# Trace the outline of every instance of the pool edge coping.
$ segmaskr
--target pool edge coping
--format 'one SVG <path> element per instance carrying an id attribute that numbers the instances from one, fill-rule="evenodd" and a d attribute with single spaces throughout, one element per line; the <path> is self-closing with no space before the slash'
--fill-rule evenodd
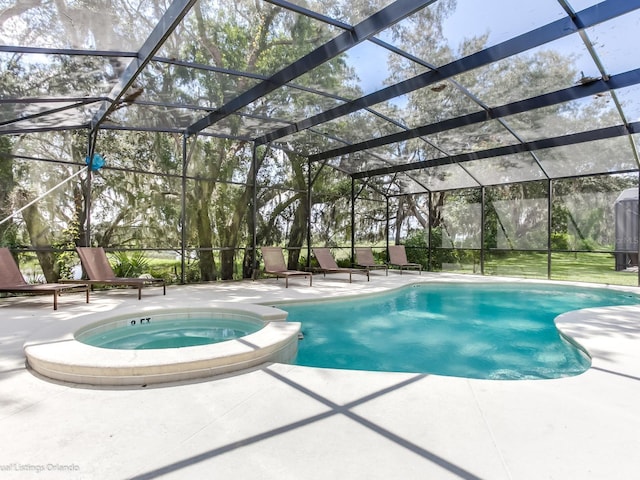
<path id="1" fill-rule="evenodd" d="M 639 295 L 639 287 L 616 285 L 586 283 L 571 281 L 540 279 L 529 279 L 505 277 L 492 277 L 473 275 L 446 274 L 446 277 L 440 276 L 424 276 L 420 278 L 410 279 L 408 283 L 402 285 L 384 286 L 372 292 L 342 292 L 334 297 L 323 299 L 314 298 L 313 296 L 265 301 L 264 299 L 253 302 L 247 300 L 241 303 L 220 300 L 213 302 L 204 302 L 208 305 L 216 305 L 233 310 L 242 310 L 255 307 L 259 308 L 276 309 L 278 305 L 305 302 L 318 302 L 339 300 L 385 293 L 408 286 L 432 283 L 438 284 L 445 283 L 522 283 L 571 285 L 581 287 L 607 289 L 632 292 Z M 557 328 L 563 335 L 567 335 L 579 343 L 592 359 L 592 368 L 596 362 L 598 355 L 592 355 L 591 342 L 585 340 L 578 334 L 566 331 L 566 316 L 570 314 L 576 314 L 576 317 L 572 317 L 569 325 L 584 323 L 585 318 L 584 311 L 605 309 L 610 310 L 624 308 L 620 306 L 612 306 L 608 307 L 596 307 L 565 312 L 554 319 Z M 137 312 L 162 308 L 160 303 L 153 306 L 143 307 L 129 306 L 122 309 L 132 310 Z M 54 327 L 49 326 L 35 332 L 25 343 L 25 347 L 42 332 Z M 179 378 L 165 379 L 159 378 L 152 383 L 166 383 L 176 380 L 183 380 Z M 87 316 L 87 314 L 81 314 L 61 323 L 67 323 Z M 95 316 L 111 316 L 113 312 L 91 314 Z M 77 382 L 72 378 L 57 378 L 62 381 Z M 140 385 L 139 381 L 129 382 L 121 385 Z M 213 376 L 217 373 L 200 375 L 196 378 Z M 287 362 L 280 360 L 273 360 L 277 363 Z M 90 385 L 100 385 L 100 383 L 91 382 Z M 578 376 L 584 376 L 590 369 Z M 310 291 L 313 295 L 318 293 Z M 58 321 L 53 316 L 54 322 Z"/>

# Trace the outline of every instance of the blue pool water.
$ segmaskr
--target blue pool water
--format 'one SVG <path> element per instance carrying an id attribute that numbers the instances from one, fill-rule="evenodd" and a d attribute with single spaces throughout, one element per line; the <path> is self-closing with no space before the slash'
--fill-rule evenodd
<path id="1" fill-rule="evenodd" d="M 331 301 L 277 306 L 289 312 L 288 321 L 302 322 L 303 339 L 299 343 L 299 350 L 295 363 L 299 365 L 344 369 L 427 373 L 472 378 L 503 379 L 531 379 L 554 378 L 580 374 L 590 366 L 590 359 L 585 353 L 562 337 L 554 324 L 554 318 L 564 312 L 588 307 L 639 304 L 640 297 L 629 293 L 603 289 L 541 284 L 520 285 L 455 283 L 445 284 L 413 285 L 390 293 L 353 300 Z"/>
<path id="2" fill-rule="evenodd" d="M 148 323 L 119 326 L 95 333 L 89 333 L 77 336 L 77 340 L 90 345 L 103 348 L 132 350 L 177 348 L 217 343 L 238 338 L 255 332 L 262 328 L 264 324 L 254 321 L 244 321 L 236 319 L 212 318 L 208 317 L 200 318 L 177 318 L 169 320 L 152 321 Z"/>

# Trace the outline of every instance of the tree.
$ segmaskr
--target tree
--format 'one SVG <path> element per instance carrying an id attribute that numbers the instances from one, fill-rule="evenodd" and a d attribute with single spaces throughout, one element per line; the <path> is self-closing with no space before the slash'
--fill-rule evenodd
<path id="1" fill-rule="evenodd" d="M 13 220 L 9 218 L 13 213 L 11 202 L 11 194 L 15 186 L 13 167 L 13 161 L 11 157 L 11 142 L 9 138 L 4 136 L 0 136 L 0 221 L 4 221 L 0 226 L 0 245 L 5 246 L 15 244 L 17 238 L 17 234 Z"/>
<path id="2" fill-rule="evenodd" d="M 329 38 L 311 19 L 270 5 L 236 1 L 233 10 L 203 11 L 197 3 L 194 9 L 194 26 L 190 31 L 197 32 L 197 38 L 188 48 L 187 53 L 200 63 L 208 62 L 220 67 L 268 75 L 289 64 Z M 222 249 L 220 274 L 223 279 L 232 278 L 236 249 L 243 243 L 249 243 L 248 231 L 242 225 L 251 225 L 247 218 L 252 197 L 254 169 L 261 166 L 252 164 L 252 151 L 245 143 L 219 139 L 208 139 L 204 144 L 213 146 L 206 148 L 206 154 L 193 156 L 190 166 L 194 174 L 208 179 L 208 188 L 198 192 L 197 210 L 194 214 L 199 222 L 198 238 L 200 249 L 207 240 L 208 232 L 214 232 Z M 251 105 L 244 113 L 247 117 L 256 116 L 263 118 L 285 118 L 316 106 L 307 102 L 316 96 L 307 93 L 288 91 L 276 92 Z M 249 78 L 241 77 L 237 86 L 228 82 L 232 79 L 222 76 L 210 76 L 201 78 L 190 77 L 191 82 L 198 80 L 204 96 L 214 106 L 226 101 L 228 91 L 246 88 Z M 347 73 L 341 60 L 337 59 L 317 69 L 299 81 L 304 85 L 335 84 Z M 231 116 L 225 119 L 231 133 L 237 133 L 244 128 L 242 116 Z M 294 243 L 298 243 L 302 215 L 307 202 L 299 202 Z M 296 164 L 292 171 L 294 188 L 298 188 L 306 182 L 298 177 L 303 173 Z M 203 271 L 213 265 L 207 261 L 203 266 L 201 257 L 201 272 L 204 278 L 215 277 L 215 273 Z M 206 210 L 209 201 L 215 206 L 210 212 Z M 250 252 L 249 245 L 244 252 Z M 245 268 L 244 275 L 250 274 Z"/>

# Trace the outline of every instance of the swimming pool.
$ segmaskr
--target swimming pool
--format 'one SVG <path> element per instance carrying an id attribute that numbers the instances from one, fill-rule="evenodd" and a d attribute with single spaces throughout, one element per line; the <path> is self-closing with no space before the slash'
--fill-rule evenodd
<path id="1" fill-rule="evenodd" d="M 356 299 L 282 305 L 277 307 L 289 313 L 288 321 L 302 322 L 303 337 L 294 364 L 318 367 L 361 370 L 427 373 L 470 378 L 503 379 L 534 379 L 555 378 L 580 374 L 590 367 L 590 359 L 584 351 L 562 336 L 555 326 L 554 318 L 563 312 L 591 307 L 614 305 L 631 305 L 640 303 L 640 297 L 630 293 L 608 289 L 545 284 L 497 284 L 456 283 L 412 285 L 389 293 Z"/>

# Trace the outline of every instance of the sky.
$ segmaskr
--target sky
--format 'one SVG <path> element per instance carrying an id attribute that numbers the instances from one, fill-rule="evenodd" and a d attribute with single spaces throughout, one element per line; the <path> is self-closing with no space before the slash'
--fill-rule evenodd
<path id="1" fill-rule="evenodd" d="M 566 16 L 565 12 L 556 0 L 535 0 L 531 1 L 513 0 L 457 0 L 457 10 L 446 19 L 443 25 L 443 33 L 452 47 L 456 50 L 464 39 L 489 33 L 488 46 L 494 45 Z M 640 31 L 640 12 L 636 11 L 600 25 L 587 29 L 587 34 L 604 66 L 606 73 L 613 75 L 637 68 L 637 49 L 636 32 Z M 369 42 L 364 42 L 357 47 L 350 50 L 348 54 L 350 60 L 356 67 L 362 89 L 367 94 L 384 87 L 384 81 L 387 77 L 386 58 L 379 47 Z M 552 49 L 574 58 L 576 71 L 581 72 L 586 76 L 599 77 L 600 73 L 579 35 L 573 34 L 538 48 L 540 49 Z M 632 121 L 640 121 L 640 90 L 631 88 L 624 91 L 623 96 L 633 115 Z M 571 5 L 577 12 L 601 2 L 598 0 L 572 0 Z"/>

